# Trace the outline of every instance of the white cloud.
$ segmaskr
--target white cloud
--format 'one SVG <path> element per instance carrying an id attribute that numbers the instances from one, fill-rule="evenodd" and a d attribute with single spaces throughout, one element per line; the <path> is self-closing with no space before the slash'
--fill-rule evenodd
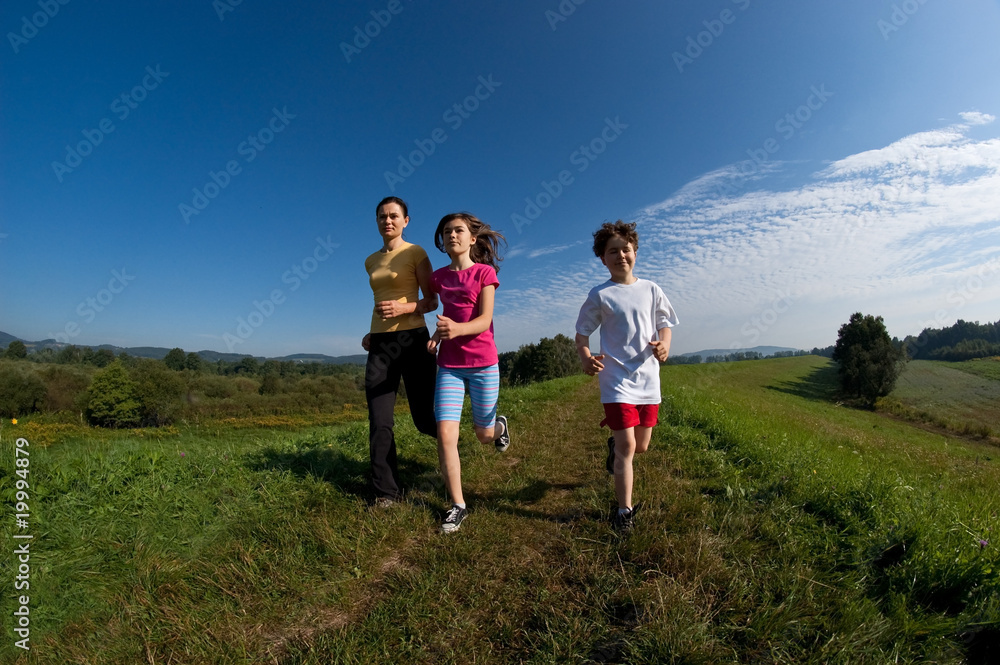
<path id="1" fill-rule="evenodd" d="M 966 123 L 970 125 L 983 125 L 992 123 L 995 120 L 995 116 L 978 112 L 964 112 L 959 114 Z"/>
<path id="2" fill-rule="evenodd" d="M 837 328 L 855 311 L 884 315 L 891 334 L 916 334 L 929 319 L 948 326 L 958 318 L 992 320 L 1000 317 L 994 304 L 1000 299 L 1000 270 L 980 275 L 978 291 L 962 299 L 953 294 L 1000 250 L 1000 139 L 972 140 L 966 135 L 970 125 L 991 122 L 994 116 L 973 112 L 960 114 L 966 123 L 909 135 L 885 147 L 843 157 L 815 173 L 796 189 L 768 189 L 772 173 L 794 166 L 780 163 L 733 186 L 737 165 L 711 172 L 685 185 L 667 200 L 635 213 L 641 242 L 635 274 L 660 282 L 682 320 L 675 337 L 678 350 L 769 344 L 808 347 L 834 343 Z M 566 266 L 556 275 L 539 269 L 530 278 L 533 287 L 515 290 L 517 305 L 497 315 L 514 321 L 522 342 L 571 330 L 577 310 L 590 287 L 607 278 L 606 270 L 596 262 Z"/>

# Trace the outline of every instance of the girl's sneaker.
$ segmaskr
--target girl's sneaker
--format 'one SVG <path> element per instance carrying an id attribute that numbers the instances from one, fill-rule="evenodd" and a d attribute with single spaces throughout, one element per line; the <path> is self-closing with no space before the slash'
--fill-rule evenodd
<path id="1" fill-rule="evenodd" d="M 613 529 L 617 532 L 623 534 L 631 531 L 634 525 L 635 516 L 641 505 L 637 504 L 624 513 L 619 512 L 615 507 L 611 520 Z"/>
<path id="2" fill-rule="evenodd" d="M 450 533 L 458 530 L 468 513 L 467 509 L 457 506 L 453 506 L 446 514 L 445 518 L 441 526 L 442 533 Z"/>
<path id="3" fill-rule="evenodd" d="M 500 415 L 496 417 L 497 423 L 503 425 L 503 433 L 494 441 L 497 452 L 500 453 L 505 452 L 511 443 L 507 417 Z"/>

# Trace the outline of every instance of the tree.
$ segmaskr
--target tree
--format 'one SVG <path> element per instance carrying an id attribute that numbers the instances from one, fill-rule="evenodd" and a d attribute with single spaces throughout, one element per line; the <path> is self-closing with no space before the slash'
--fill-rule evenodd
<path id="1" fill-rule="evenodd" d="M 888 395 L 892 390 L 907 359 L 904 347 L 898 344 L 894 344 L 887 331 L 881 316 L 863 315 L 859 312 L 852 315 L 849 322 L 840 328 L 832 357 L 839 365 L 838 372 L 843 391 L 861 399 L 870 406 L 874 404 L 877 398 Z"/>
<path id="2" fill-rule="evenodd" d="M 5 357 L 11 359 L 24 359 L 27 355 L 27 349 L 23 341 L 17 340 L 13 340 L 8 346 L 5 353 Z"/>
<path id="3" fill-rule="evenodd" d="M 235 373 L 239 375 L 256 376 L 259 370 L 259 363 L 256 358 L 249 356 L 244 356 L 237 364 L 235 368 Z"/>
<path id="4" fill-rule="evenodd" d="M 81 362 L 83 355 L 83 351 L 78 347 L 74 345 L 68 345 L 60 350 L 56 355 L 55 362 L 62 364 L 72 364 Z"/>
<path id="5" fill-rule="evenodd" d="M 88 418 L 93 424 L 105 427 L 131 427 L 139 424 L 140 414 L 140 404 L 136 394 L 136 388 L 120 358 L 96 374 L 90 386 L 87 413 Z"/>
<path id="6" fill-rule="evenodd" d="M 163 360 L 164 364 L 171 370 L 180 371 L 185 367 L 186 356 L 183 350 L 179 348 L 172 348 L 166 355 Z"/>
<path id="7" fill-rule="evenodd" d="M 558 334 L 553 338 L 542 338 L 538 343 L 521 346 L 517 352 L 506 352 L 500 360 L 501 374 L 511 385 L 524 385 L 532 382 L 543 381 L 579 373 L 581 369 L 574 341 L 563 334 Z"/>
<path id="8" fill-rule="evenodd" d="M 189 352 L 186 356 L 184 365 L 187 370 L 197 371 L 201 369 L 202 362 L 200 357 L 197 353 L 193 352 Z"/>

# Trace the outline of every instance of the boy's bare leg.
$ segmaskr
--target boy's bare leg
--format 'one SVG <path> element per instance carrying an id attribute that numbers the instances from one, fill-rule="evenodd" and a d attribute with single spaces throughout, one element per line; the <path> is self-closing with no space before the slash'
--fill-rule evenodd
<path id="1" fill-rule="evenodd" d="M 464 497 L 461 484 L 461 467 L 458 449 L 459 431 L 460 423 L 452 421 L 439 421 L 437 425 L 438 431 L 438 443 L 439 463 L 447 494 L 454 504 L 464 503 Z"/>
<path id="2" fill-rule="evenodd" d="M 640 454 L 647 451 L 651 440 L 652 432 L 652 427 L 637 426 L 634 428 L 636 445 L 635 448 L 635 454 Z"/>
<path id="3" fill-rule="evenodd" d="M 613 431 L 615 442 L 615 448 L 614 477 L 616 498 L 620 509 L 632 507 L 633 468 L 632 467 L 633 457 L 636 450 L 636 444 L 635 427 Z M 648 447 L 648 438 L 646 443 Z"/>

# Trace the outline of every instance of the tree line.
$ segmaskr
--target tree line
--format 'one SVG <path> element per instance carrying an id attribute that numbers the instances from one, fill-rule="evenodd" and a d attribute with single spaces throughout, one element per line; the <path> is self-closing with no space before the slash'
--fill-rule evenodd
<path id="1" fill-rule="evenodd" d="M 347 404 L 364 404 L 364 371 L 362 366 L 268 360 L 262 362 L 250 356 L 235 361 L 206 362 L 196 354 L 173 348 L 162 361 L 123 354 L 116 356 L 106 349 L 69 346 L 54 352 L 49 348 L 28 355 L 22 342 L 11 342 L 0 361 L 0 417 L 16 417 L 34 413 L 56 414 L 107 427 L 162 426 L 182 420 L 251 415 L 282 415 L 339 411 Z"/>
<path id="2" fill-rule="evenodd" d="M 23 342 L 14 340 L 0 358 L 0 416 L 15 417 L 35 412 L 74 414 L 94 425 L 112 427 L 155 426 L 207 416 L 264 415 L 321 412 L 364 403 L 364 369 L 361 365 L 263 360 L 248 355 L 237 361 L 206 361 L 195 353 L 172 348 L 162 360 L 135 357 L 123 352 L 117 356 L 109 350 L 70 345 L 57 350 L 46 348 L 30 353 Z M 857 313 L 839 329 L 837 344 L 820 350 L 776 352 L 771 358 L 813 354 L 830 357 L 837 363 L 842 392 L 870 405 L 891 391 L 908 358 L 955 360 L 1000 355 L 1000 321 L 983 325 L 959 320 L 954 326 L 938 330 L 927 328 L 916 337 L 890 338 L 881 317 Z M 517 386 L 581 373 L 574 340 L 561 334 L 498 355 L 502 385 Z M 764 359 L 760 352 L 739 352 L 709 356 L 705 362 L 733 362 Z M 699 364 L 703 359 L 699 355 L 671 357 L 670 364 Z"/>
<path id="3" fill-rule="evenodd" d="M 908 336 L 903 340 L 909 357 L 916 359 L 959 361 L 1000 355 L 1000 322 L 981 324 L 977 322 L 968 322 L 960 319 L 950 327 L 939 329 L 925 328 L 918 336 Z"/>

